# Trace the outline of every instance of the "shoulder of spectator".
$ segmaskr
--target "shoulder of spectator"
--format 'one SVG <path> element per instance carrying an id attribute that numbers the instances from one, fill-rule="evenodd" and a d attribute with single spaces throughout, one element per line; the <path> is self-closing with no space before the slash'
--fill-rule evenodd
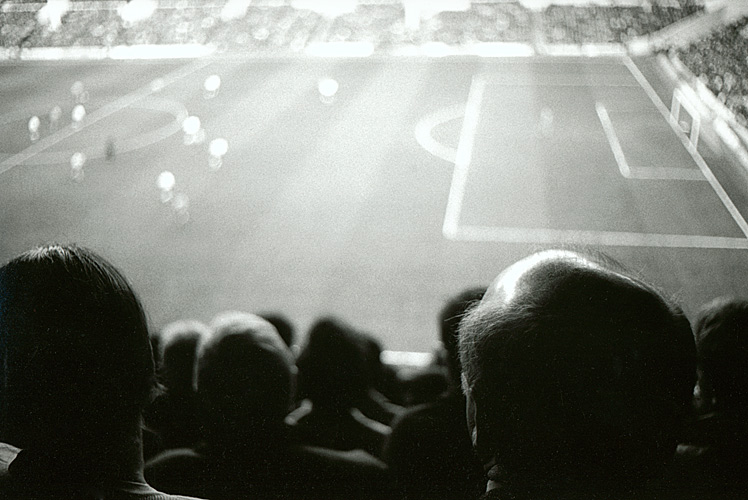
<path id="1" fill-rule="evenodd" d="M 368 453 L 359 449 L 347 451 L 334 450 L 326 448 L 305 445 L 300 447 L 305 457 L 312 460 L 316 459 L 339 463 L 340 464 L 366 468 L 374 470 L 380 470 L 384 471 L 387 467 L 384 463 Z"/>
<path id="2" fill-rule="evenodd" d="M 296 425 L 303 418 L 309 414 L 312 410 L 312 404 L 308 400 L 304 400 L 300 405 L 289 413 L 285 418 L 285 423 L 290 426 Z"/>
<path id="3" fill-rule="evenodd" d="M 6 443 L 0 443 L 0 475 L 7 473 L 9 464 L 13 461 L 21 450 L 16 447 Z"/>
<path id="4" fill-rule="evenodd" d="M 388 436 L 391 432 L 391 428 L 388 426 L 370 418 L 365 416 L 360 410 L 353 408 L 351 411 L 351 415 L 355 421 L 359 424 L 363 426 L 368 430 L 374 432 L 383 436 Z"/>

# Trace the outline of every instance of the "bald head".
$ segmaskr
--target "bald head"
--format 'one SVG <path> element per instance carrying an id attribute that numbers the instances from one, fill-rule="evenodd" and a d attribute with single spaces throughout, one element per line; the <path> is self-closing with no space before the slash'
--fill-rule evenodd
<path id="1" fill-rule="evenodd" d="M 618 264 L 564 251 L 547 251 L 533 255 L 510 266 L 498 276 L 479 305 L 461 322 L 460 345 L 464 385 L 470 401 L 471 424 L 478 453 L 486 460 L 496 458 L 507 469 L 521 475 L 571 480 L 608 481 L 623 487 L 647 476 L 668 460 L 678 443 L 675 431 L 689 404 L 694 374 L 694 349 L 690 328 L 682 313 L 655 289 L 624 271 Z"/>

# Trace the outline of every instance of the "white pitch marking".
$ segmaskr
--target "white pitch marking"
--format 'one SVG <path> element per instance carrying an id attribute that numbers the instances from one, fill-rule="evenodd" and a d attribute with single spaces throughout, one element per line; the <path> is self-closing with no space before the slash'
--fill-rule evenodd
<path id="1" fill-rule="evenodd" d="M 455 163 L 456 159 L 456 149 L 442 144 L 435 140 L 432 135 L 433 129 L 442 124 L 463 117 L 465 112 L 465 104 L 458 104 L 441 109 L 421 119 L 417 124 L 415 128 L 415 137 L 419 145 L 424 148 L 427 152 L 449 163 Z"/>
<path id="2" fill-rule="evenodd" d="M 473 76 L 465 108 L 464 118 L 455 159 L 455 163 L 442 230 L 446 238 L 451 238 L 457 231 L 459 227 L 459 222 L 465 191 L 469 166 L 471 161 L 475 135 L 480 115 L 480 108 L 486 83 L 481 76 Z"/>
<path id="3" fill-rule="evenodd" d="M 606 109 L 601 103 L 596 102 L 596 110 L 606 136 L 621 174 L 625 178 L 630 178 L 631 172 L 628 164 Z"/>
<path id="4" fill-rule="evenodd" d="M 565 244 L 571 242 L 588 245 L 614 246 L 722 249 L 748 249 L 748 239 L 731 237 L 602 231 L 568 230 L 536 228 L 477 226 L 459 226 L 459 220 L 469 166 L 480 109 L 480 104 L 486 83 L 484 79 L 480 78 L 480 85 L 477 84 L 478 79 L 474 76 L 465 110 L 465 115 L 456 157 L 456 162 L 443 229 L 444 236 L 448 239 L 456 241 L 475 241 L 536 244 Z M 610 126 L 606 133 L 611 132 L 617 148 L 611 146 L 616 155 L 616 149 L 631 175 L 631 169 L 626 162 L 606 110 L 601 106 L 597 108 L 599 117 L 601 108 Z M 671 169 L 670 176 L 684 175 L 684 171 L 677 173 L 672 171 L 685 169 Z M 638 169 L 637 175 L 644 177 L 647 169 Z M 647 87 L 637 79 L 643 89 L 647 92 Z M 629 69 L 636 78 L 635 72 Z M 649 97 L 657 104 L 648 92 Z M 666 109 L 665 116 L 669 115 Z"/>
<path id="5" fill-rule="evenodd" d="M 595 107 L 602 126 L 619 169 L 622 176 L 628 179 L 669 180 L 707 181 L 699 170 L 681 168 L 661 167 L 632 167 L 628 164 L 613 125 L 606 108 L 602 103 L 596 102 Z"/>
<path id="6" fill-rule="evenodd" d="M 623 62 L 659 111 L 670 125 L 676 135 L 681 141 L 683 145 L 692 157 L 711 186 L 721 201 L 743 233 L 748 239 L 748 224 L 740 213 L 703 158 L 698 151 L 696 147 L 685 134 L 646 78 L 639 69 L 633 62 L 629 56 L 623 57 Z"/>
<path id="7" fill-rule="evenodd" d="M 571 242 L 584 245 L 645 247 L 694 248 L 711 249 L 748 249 L 748 239 L 744 238 L 669 234 L 604 231 L 567 230 L 539 228 L 503 227 L 481 226 L 460 226 L 448 239 L 459 241 L 515 243 L 534 244 L 565 244 Z"/>
<path id="8" fill-rule="evenodd" d="M 522 82 L 513 82 L 499 79 L 497 80 L 488 79 L 487 83 L 493 86 L 516 87 L 592 87 L 615 88 L 638 88 L 640 85 L 628 84 L 602 83 L 586 81 L 556 82 L 548 81 L 528 83 Z"/>
<path id="9" fill-rule="evenodd" d="M 20 152 L 0 162 L 0 175 L 21 164 L 50 147 L 70 137 L 79 131 L 127 107 L 148 96 L 154 92 L 150 83 L 105 105 L 88 115 L 86 119 L 76 128 L 66 127 L 42 139 Z M 212 63 L 208 60 L 197 60 L 168 74 L 161 78 L 167 86 Z"/>

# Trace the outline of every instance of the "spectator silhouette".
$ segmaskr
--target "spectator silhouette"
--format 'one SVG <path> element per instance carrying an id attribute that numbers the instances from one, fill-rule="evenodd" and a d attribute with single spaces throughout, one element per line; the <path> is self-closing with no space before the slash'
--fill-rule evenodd
<path id="1" fill-rule="evenodd" d="M 479 304 L 462 320 L 459 338 L 464 389 L 468 400 L 468 420 L 475 449 L 488 470 L 487 498 L 550 499 L 636 498 L 656 493 L 653 498 L 663 498 L 657 479 L 674 456 L 681 427 L 689 411 L 695 372 L 695 350 L 689 324 L 680 310 L 649 285 L 627 273 L 620 265 L 603 257 L 594 259 L 576 253 L 556 250 L 538 253 L 509 266 L 498 277 Z"/>
<path id="2" fill-rule="evenodd" d="M 445 366 L 441 364 L 439 359 L 435 359 L 433 362 L 421 368 L 416 369 L 411 373 L 406 372 L 401 374 L 401 396 L 403 404 L 406 408 L 411 407 L 420 406 L 433 403 L 439 400 L 450 388 L 449 376 L 446 372 Z"/>
<path id="3" fill-rule="evenodd" d="M 718 298 L 705 306 L 699 313 L 695 322 L 695 335 L 697 352 L 698 380 L 695 392 L 699 414 L 691 441 L 679 448 L 680 482 L 690 490 L 704 496 L 713 495 L 720 498 L 730 493 L 743 498 L 748 491 L 748 480 L 745 475 L 748 462 L 746 455 L 748 448 L 748 337 L 748 301 L 728 298 Z"/>
<path id="4" fill-rule="evenodd" d="M 153 402 L 146 412 L 147 427 L 157 434 L 161 449 L 188 447 L 197 443 L 200 438 L 201 420 L 201 408 L 196 391 L 196 382 L 195 378 L 197 358 L 197 351 L 202 339 L 209 335 L 208 327 L 197 321 L 176 321 L 165 326 L 158 336 L 159 359 L 161 359 L 159 374 L 166 391 Z"/>
<path id="5" fill-rule="evenodd" d="M 465 291 L 451 299 L 440 312 L 440 333 L 449 375 L 449 384 L 447 392 L 435 402 L 411 408 L 395 422 L 386 448 L 385 459 L 389 466 L 399 491 L 406 499 L 476 499 L 485 488 L 482 466 L 473 453 L 465 415 L 465 399 L 460 389 L 460 371 L 457 344 L 457 332 L 460 321 L 467 311 L 479 301 L 485 292 L 485 288 L 473 288 Z"/>
<path id="6" fill-rule="evenodd" d="M 0 268 L 0 399 L 0 440 L 7 444 L 0 447 L 0 497 L 6 499 L 78 498 L 163 500 L 177 498 L 154 491 L 143 479 L 141 414 L 156 387 L 153 362 L 146 321 L 141 304 L 123 275 L 108 262 L 91 251 L 73 246 L 51 245 L 26 252 Z"/>
<path id="7" fill-rule="evenodd" d="M 357 405 L 366 398 L 369 386 L 369 377 L 365 349 L 362 339 L 353 329 L 335 319 L 325 318 L 316 322 L 310 330 L 307 343 L 298 358 L 300 396 L 311 401 L 311 407 L 303 406 L 293 413 L 287 419 L 301 441 L 311 445 L 340 450 L 361 449 L 375 456 L 381 456 L 384 443 L 390 431 L 389 427 L 366 417 L 357 409 Z"/>
<path id="8" fill-rule="evenodd" d="M 365 361 L 367 369 L 367 394 L 358 402 L 357 407 L 365 416 L 382 424 L 389 426 L 395 417 L 403 412 L 403 407 L 391 402 L 378 388 L 386 384 L 386 379 L 390 376 L 389 369 L 381 362 L 382 347 L 379 341 L 373 336 L 367 333 L 359 332 L 363 344 Z"/>
<path id="9" fill-rule="evenodd" d="M 212 324 L 212 335 L 200 350 L 198 365 L 198 392 L 204 402 L 206 419 L 204 444 L 193 449 L 172 450 L 162 453 L 149 462 L 146 472 L 149 481 L 165 490 L 197 494 L 213 499 L 270 498 L 350 498 L 376 496 L 385 485 L 384 465 L 363 452 L 347 454 L 301 446 L 292 440 L 283 421 L 294 399 L 295 369 L 291 353 L 272 325 L 258 316 L 244 313 L 230 312 L 219 315 Z"/>
<path id="10" fill-rule="evenodd" d="M 296 338 L 294 326 L 288 318 L 282 314 L 278 313 L 264 313 L 259 315 L 261 317 L 273 325 L 284 342 L 292 351 L 295 347 Z"/>

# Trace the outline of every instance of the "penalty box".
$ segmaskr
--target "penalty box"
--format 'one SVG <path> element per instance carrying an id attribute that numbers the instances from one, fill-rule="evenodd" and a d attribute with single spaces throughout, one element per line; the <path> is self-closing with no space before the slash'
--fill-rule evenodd
<path id="1" fill-rule="evenodd" d="M 557 244 L 566 243 L 607 245 L 718 248 L 748 248 L 748 227 L 695 149 L 700 123 L 690 108 L 685 123 L 682 105 L 677 118 L 662 103 L 636 67 L 624 59 L 624 64 L 608 63 L 604 73 L 519 74 L 519 79 L 506 75 L 476 75 L 472 80 L 455 162 L 455 166 L 443 228 L 444 235 L 452 240 Z M 683 217 L 695 210 L 690 200 L 699 200 L 697 211 L 712 214 L 703 220 Z"/>

